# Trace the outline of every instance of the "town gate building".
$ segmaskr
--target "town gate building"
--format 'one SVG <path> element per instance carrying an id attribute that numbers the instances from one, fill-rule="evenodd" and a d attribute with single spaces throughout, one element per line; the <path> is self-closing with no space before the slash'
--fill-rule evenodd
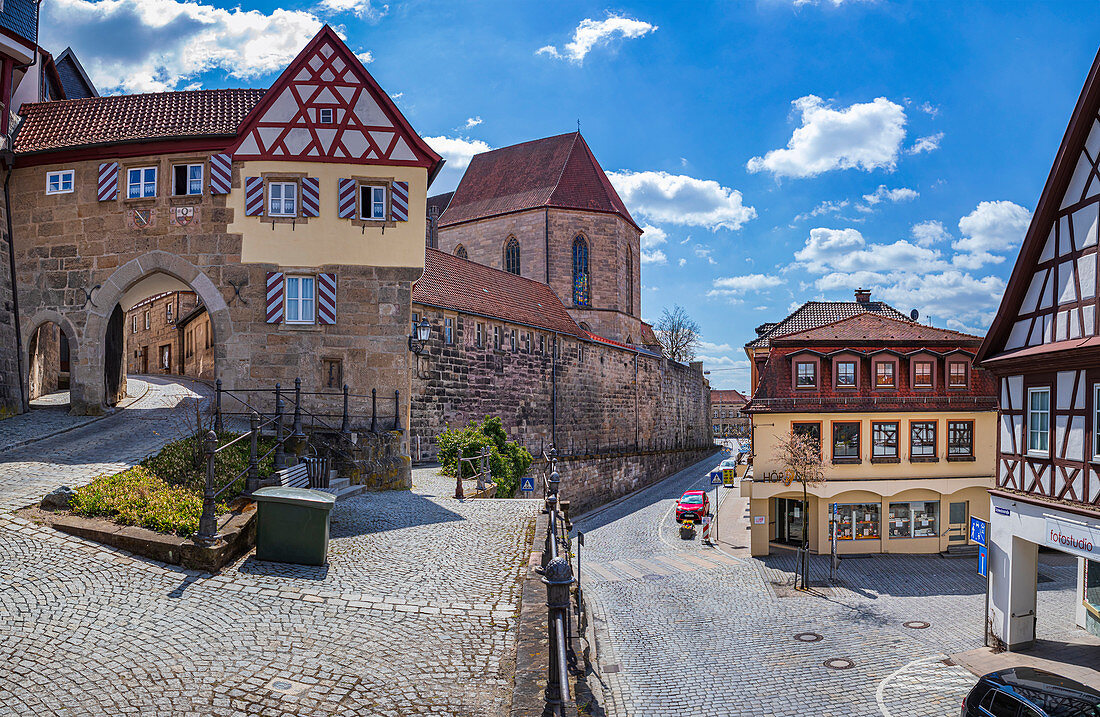
<path id="1" fill-rule="evenodd" d="M 387 94 L 330 28 L 324 27 L 269 88 L 184 91 L 25 104 L 15 146 L 15 168 L 11 181 L 14 255 L 22 333 L 28 336 L 45 324 L 56 324 L 70 345 L 72 411 L 95 414 L 124 395 L 128 345 L 124 314 L 147 297 L 165 292 L 192 291 L 206 309 L 213 337 L 214 373 L 228 389 L 290 385 L 300 376 L 305 392 L 319 392 L 335 366 L 355 395 L 366 396 L 374 389 L 389 402 L 378 411 L 408 421 L 409 368 L 406 335 L 410 320 L 411 286 L 423 270 L 426 189 L 443 161 L 415 132 Z M 353 398 L 352 414 L 369 415 L 368 399 Z"/>
<path id="2" fill-rule="evenodd" d="M 999 379 L 1000 407 L 996 487 L 990 491 L 992 508 L 988 548 L 990 591 L 988 622 L 995 637 L 1012 649 L 1026 648 L 1035 641 L 1036 624 L 1048 619 L 1037 607 L 1037 563 L 1039 547 L 1062 551 L 1078 558 L 1079 570 L 1075 623 L 1100 636 L 1100 321 L 1097 262 L 1100 181 L 1100 53 L 1091 68 L 1044 187 L 998 311 L 977 358 Z"/>

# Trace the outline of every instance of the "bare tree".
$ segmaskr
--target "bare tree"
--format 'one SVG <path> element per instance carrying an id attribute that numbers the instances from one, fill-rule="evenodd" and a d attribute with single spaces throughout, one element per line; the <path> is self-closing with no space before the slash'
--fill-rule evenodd
<path id="1" fill-rule="evenodd" d="M 808 587 L 808 487 L 818 485 L 824 482 L 824 466 L 819 439 L 803 433 L 792 432 L 788 437 L 779 439 L 776 449 L 778 462 L 784 468 L 783 481 L 786 486 L 796 481 L 802 484 L 803 499 L 802 504 L 802 543 L 800 573 L 802 590 Z"/>
<path id="2" fill-rule="evenodd" d="M 686 310 L 680 305 L 676 305 L 670 310 L 666 307 L 654 327 L 656 336 L 662 347 L 663 352 L 667 358 L 683 363 L 689 362 L 695 358 L 697 344 L 699 339 L 700 327 L 688 314 Z"/>

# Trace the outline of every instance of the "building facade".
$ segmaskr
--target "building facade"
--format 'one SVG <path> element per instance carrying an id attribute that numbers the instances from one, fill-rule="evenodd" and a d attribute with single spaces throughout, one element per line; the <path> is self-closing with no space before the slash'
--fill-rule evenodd
<path id="1" fill-rule="evenodd" d="M 1098 226 L 1100 217 L 1100 53 L 1091 68 L 1043 190 L 997 314 L 977 358 L 998 378 L 1000 395 L 1000 430 L 998 434 L 996 486 L 990 492 L 993 511 L 988 533 L 989 597 L 988 623 L 993 635 L 1010 649 L 1025 649 L 1035 641 L 1036 624 L 1047 618 L 1037 606 L 1037 565 L 1039 548 L 1056 550 L 1078 557 L 1079 577 L 1074 619 L 1078 625 L 1100 636 L 1100 351 L 1097 273 Z"/>
<path id="2" fill-rule="evenodd" d="M 622 202 L 579 131 L 519 144 L 475 155 L 452 196 L 431 199 L 429 207 L 445 205 L 433 236 L 429 219 L 428 245 L 451 254 L 549 285 L 576 322 L 586 330 L 622 343 L 642 345 L 645 339 L 641 320 L 640 245 L 641 231 Z"/>
<path id="3" fill-rule="evenodd" d="M 201 90 L 24 104 L 12 183 L 15 260 L 24 335 L 56 323 L 72 348 L 72 410 L 94 414 L 124 395 L 127 362 L 135 347 L 128 342 L 125 310 L 152 295 L 192 291 L 207 311 L 214 361 L 211 373 L 229 389 L 290 385 L 300 376 L 306 393 L 321 392 L 333 365 L 353 388 L 352 414 L 370 417 L 370 389 L 405 401 L 387 410 L 408 422 L 408 333 L 412 283 L 423 271 L 426 189 L 442 161 L 418 135 L 356 57 L 328 26 L 323 28 L 267 90 Z"/>
<path id="4" fill-rule="evenodd" d="M 735 390 L 726 390 L 712 389 L 710 393 L 712 420 L 712 431 L 714 439 L 748 437 L 749 433 L 750 421 L 748 415 L 742 412 L 748 400 L 739 392 Z"/>
<path id="5" fill-rule="evenodd" d="M 968 542 L 967 527 L 970 516 L 988 519 L 986 491 L 993 483 L 997 388 L 990 374 L 972 365 L 981 338 L 864 311 L 848 318 L 809 330 L 770 337 L 767 359 L 761 362 L 757 389 L 745 410 L 752 418 L 753 478 L 742 483 L 742 495 L 750 498 L 752 555 L 766 555 L 773 544 L 801 545 L 805 530 L 810 550 L 824 554 L 832 549 L 834 525 L 837 553 L 937 553 Z M 801 483 L 790 481 L 780 456 L 779 443 L 793 433 L 810 436 L 821 449 L 825 481 L 808 489 L 808 505 L 803 504 Z"/>
<path id="6" fill-rule="evenodd" d="M 126 311 L 124 325 L 127 336 L 127 374 L 166 374 L 187 375 L 184 369 L 184 355 L 180 319 L 200 305 L 196 293 L 188 291 L 175 291 L 155 295 L 139 302 Z"/>

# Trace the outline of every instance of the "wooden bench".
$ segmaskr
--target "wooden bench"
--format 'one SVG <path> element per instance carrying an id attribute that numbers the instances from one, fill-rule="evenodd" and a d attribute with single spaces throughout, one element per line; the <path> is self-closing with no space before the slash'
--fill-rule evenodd
<path id="1" fill-rule="evenodd" d="M 310 487 L 309 482 L 308 468 L 306 463 L 303 462 L 296 465 L 276 472 L 280 485 L 285 487 L 306 488 Z"/>
<path id="2" fill-rule="evenodd" d="M 308 483 L 310 488 L 319 489 L 329 488 L 329 459 L 325 457 L 304 457 L 302 460 L 307 467 L 308 477 Z"/>

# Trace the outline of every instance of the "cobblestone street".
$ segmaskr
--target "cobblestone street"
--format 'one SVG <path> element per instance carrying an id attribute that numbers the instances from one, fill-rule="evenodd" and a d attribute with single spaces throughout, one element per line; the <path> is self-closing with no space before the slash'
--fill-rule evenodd
<path id="1" fill-rule="evenodd" d="M 525 563 L 527 534 L 538 506 L 534 501 L 458 501 L 445 497 L 450 484 L 429 470 L 415 471 L 412 491 L 364 494 L 339 502 L 333 513 L 329 565 L 318 568 L 259 562 L 248 555 L 216 576 L 145 560 L 12 517 L 8 511 L 32 502 L 60 483 L 77 486 L 102 473 L 128 467 L 187 428 L 179 413 L 210 393 L 203 385 L 148 377 L 150 391 L 124 411 L 29 446 L 0 453 L 0 665 L 0 713 L 19 715 L 232 715 L 404 714 L 506 715 L 511 698 L 519 579 Z"/>
<path id="2" fill-rule="evenodd" d="M 575 521 L 585 533 L 581 577 L 596 633 L 600 681 L 610 715 L 884 715 L 888 717 L 938 717 L 958 714 L 959 703 L 977 679 L 961 667 L 943 663 L 947 655 L 981 646 L 984 579 L 975 574 L 974 558 L 944 559 L 937 556 L 874 556 L 843 560 L 837 586 L 817 588 L 811 596 L 793 590 L 794 553 L 774 551 L 768 559 L 735 558 L 679 537 L 671 512 L 676 498 L 689 488 L 710 488 L 705 477 L 718 458 L 684 471 L 614 506 Z M 1038 630 L 1040 639 L 1065 640 L 1073 633 L 1074 560 L 1055 554 L 1041 556 Z M 829 575 L 824 556 L 814 566 L 813 577 Z M 746 531 L 747 523 L 719 526 L 720 531 Z M 929 622 L 927 628 L 906 628 L 903 622 Z M 722 500 L 735 492 L 721 488 Z"/>

